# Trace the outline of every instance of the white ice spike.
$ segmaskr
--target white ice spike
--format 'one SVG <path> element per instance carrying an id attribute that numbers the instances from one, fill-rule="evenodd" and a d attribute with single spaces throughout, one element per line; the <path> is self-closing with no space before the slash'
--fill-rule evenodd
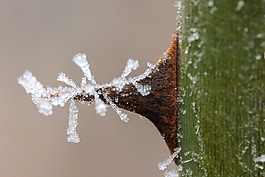
<path id="1" fill-rule="evenodd" d="M 69 112 L 69 120 L 67 132 L 68 136 L 67 140 L 68 142 L 79 143 L 80 141 L 80 139 L 78 133 L 76 132 L 76 128 L 78 124 L 77 120 L 78 116 L 78 110 L 75 104 L 75 102 L 72 98 L 70 101 Z"/>
<path id="2" fill-rule="evenodd" d="M 80 54 L 76 54 L 73 58 L 73 61 L 80 67 L 84 74 L 87 78 L 92 84 L 96 84 L 96 80 L 95 82 L 94 77 L 91 73 L 89 66 L 90 66 L 87 61 L 86 56 L 85 54 L 79 53 Z"/>

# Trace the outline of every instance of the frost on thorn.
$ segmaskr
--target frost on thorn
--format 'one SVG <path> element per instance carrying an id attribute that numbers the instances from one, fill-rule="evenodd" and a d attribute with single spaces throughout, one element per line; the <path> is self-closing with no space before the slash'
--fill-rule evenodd
<path id="1" fill-rule="evenodd" d="M 164 175 L 166 177 L 179 177 L 180 175 L 176 169 L 170 171 L 166 171 Z"/>
<path id="2" fill-rule="evenodd" d="M 174 160 L 175 159 L 177 158 L 179 153 L 180 153 L 181 149 L 182 148 L 177 148 L 175 149 L 173 154 L 169 156 L 169 158 L 164 161 L 163 162 L 158 164 L 159 170 L 164 171 Z M 174 169 L 170 171 L 166 171 L 164 174 L 165 177 L 179 177 L 179 171 L 182 171 L 182 166 L 178 165 L 180 166 L 177 166 L 177 169 Z"/>
<path id="3" fill-rule="evenodd" d="M 132 71 L 133 70 L 137 70 L 135 69 L 139 68 L 139 64 L 138 60 L 128 59 L 127 64 L 121 76 L 123 78 L 124 78 L 129 75 Z"/>
<path id="4" fill-rule="evenodd" d="M 77 87 L 73 80 L 68 78 L 66 75 L 67 74 L 61 73 L 59 73 L 57 79 L 59 81 L 63 82 L 68 85 L 74 88 L 78 88 Z"/>
<path id="5" fill-rule="evenodd" d="M 129 118 L 115 103 L 112 98 L 108 95 L 109 89 L 115 90 L 118 95 L 120 91 L 121 92 L 125 85 L 133 84 L 137 90 L 142 96 L 146 96 L 150 93 L 151 87 L 148 85 L 142 85 L 137 82 L 148 76 L 152 72 L 152 68 L 148 68 L 144 73 L 138 76 L 131 78 L 127 79 L 126 77 L 134 70 L 136 70 L 139 66 L 138 60 L 129 59 L 120 77 L 113 79 L 113 81 L 108 84 L 98 84 L 91 73 L 89 64 L 86 58 L 86 55 L 80 53 L 73 56 L 73 61 L 80 67 L 84 74 L 84 77 L 82 77 L 80 86 L 77 86 L 75 82 L 71 79 L 64 73 L 59 73 L 57 79 L 59 81 L 64 83 L 69 87 L 64 87 L 60 86 L 56 88 L 46 87 L 45 89 L 42 84 L 33 76 L 31 72 L 26 70 L 23 75 L 18 78 L 18 83 L 24 87 L 27 93 L 30 93 L 32 97 L 32 101 L 37 105 L 39 112 L 47 116 L 52 114 L 52 106 L 64 106 L 67 101 L 70 101 L 69 112 L 69 126 L 67 130 L 68 138 L 66 139 L 70 142 L 77 143 L 80 141 L 79 136 L 76 130 L 78 124 L 77 122 L 78 110 L 75 104 L 75 101 L 83 102 L 86 101 L 90 104 L 94 102 L 96 113 L 102 116 L 106 115 L 108 105 L 110 105 L 113 109 L 119 116 L 122 121 L 128 122 Z"/>
<path id="6" fill-rule="evenodd" d="M 73 59 L 74 62 L 80 67 L 84 74 L 87 78 L 92 84 L 96 84 L 96 80 L 95 82 L 94 77 L 91 73 L 90 69 L 89 68 L 90 65 L 88 63 L 86 59 L 86 55 L 84 54 L 78 53 L 80 54 L 76 54 Z"/>
<path id="7" fill-rule="evenodd" d="M 89 105 L 94 104 L 96 112 L 101 116 L 105 116 L 109 106 L 116 112 L 122 121 L 128 122 L 128 115 L 124 113 L 122 109 L 133 112 L 145 117 L 153 123 L 163 137 L 172 155 L 165 161 L 159 164 L 159 169 L 164 170 L 177 156 L 179 152 L 177 137 L 177 114 L 178 103 L 177 98 L 178 94 L 177 71 L 177 62 L 179 58 L 178 36 L 176 32 L 170 46 L 163 57 L 159 58 L 156 64 L 147 63 L 147 68 L 142 74 L 132 77 L 128 76 L 140 66 L 138 60 L 129 59 L 124 69 L 120 75 L 108 83 L 102 84 L 98 84 L 91 72 L 89 63 L 86 55 L 81 53 L 77 54 L 73 57 L 73 62 L 80 67 L 83 72 L 80 85 L 77 84 L 64 73 L 59 73 L 57 80 L 67 85 L 56 87 L 58 88 L 44 87 L 28 70 L 18 79 L 19 84 L 25 88 L 26 92 L 31 94 L 32 101 L 37 105 L 39 112 L 47 116 L 52 114 L 52 106 L 64 106 L 68 101 L 70 102 L 69 111 L 69 120 L 67 132 L 69 142 L 78 143 L 80 140 L 77 131 L 77 123 L 78 110 L 75 102 L 86 103 Z M 164 174 L 171 177 L 177 175 L 176 171 L 171 171 Z"/>
<path id="8" fill-rule="evenodd" d="M 168 165 L 169 165 L 173 162 L 175 158 L 177 158 L 179 153 L 181 150 L 181 148 L 176 148 L 173 154 L 169 156 L 169 158 L 164 161 L 163 162 L 158 164 L 159 170 L 163 171 L 164 170 L 166 169 Z"/>
<path id="9" fill-rule="evenodd" d="M 42 95 L 44 92 L 45 91 L 42 84 L 38 81 L 37 81 L 36 77 L 34 77 L 30 71 L 26 70 L 23 75 L 18 78 L 18 83 L 22 85 L 25 89 L 27 93 L 30 93 L 34 96 L 38 97 L 42 96 Z"/>
<path id="10" fill-rule="evenodd" d="M 44 89 L 42 84 L 38 81 L 37 81 L 36 77 L 34 77 L 30 71 L 26 70 L 23 75 L 18 78 L 18 83 L 20 84 L 25 88 L 26 92 L 31 94 L 32 96 L 32 100 L 37 106 L 39 110 L 39 112 L 47 116 L 52 114 L 52 107 L 51 103 L 47 100 L 42 97 L 45 96 L 46 96 L 46 90 Z"/>
<path id="11" fill-rule="evenodd" d="M 75 104 L 75 102 L 72 98 L 70 101 L 69 112 L 69 120 L 67 132 L 68 136 L 67 140 L 68 142 L 79 143 L 80 141 L 78 133 L 76 132 L 76 128 L 78 124 L 77 121 L 78 114 L 78 110 Z"/>
<path id="12" fill-rule="evenodd" d="M 104 116 L 106 115 L 107 107 L 107 106 L 99 97 L 97 93 L 95 96 L 95 105 L 96 113 L 100 115 L 100 116 Z"/>

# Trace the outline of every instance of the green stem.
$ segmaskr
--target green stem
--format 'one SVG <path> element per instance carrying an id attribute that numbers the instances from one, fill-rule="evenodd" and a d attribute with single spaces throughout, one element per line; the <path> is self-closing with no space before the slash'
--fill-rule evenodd
<path id="1" fill-rule="evenodd" d="M 260 156 L 265 153 L 265 58 L 264 54 L 265 50 L 265 0 L 184 0 L 182 7 L 181 27 L 180 31 L 182 38 L 180 69 L 181 74 L 180 83 L 180 91 L 182 96 L 182 100 L 180 116 L 181 155 L 184 172 L 187 176 L 254 176 L 265 176 L 265 172 L 259 166 L 265 167 L 264 163 L 256 163 L 253 159 Z"/>

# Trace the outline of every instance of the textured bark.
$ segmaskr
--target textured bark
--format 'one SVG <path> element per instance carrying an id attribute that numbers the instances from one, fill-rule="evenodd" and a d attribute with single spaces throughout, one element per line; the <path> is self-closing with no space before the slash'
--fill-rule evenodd
<path id="1" fill-rule="evenodd" d="M 188 176 L 245 176 L 265 176 L 264 168 L 264 163 L 260 162 L 255 162 L 254 158 L 258 157 L 265 153 L 265 60 L 264 56 L 265 46 L 265 0 L 221 0 L 184 0 L 181 7 L 182 13 L 180 20 L 181 37 L 182 41 L 181 47 L 180 64 L 181 75 L 180 80 L 180 93 L 182 97 L 181 101 L 180 116 L 181 157 L 184 174 Z"/>

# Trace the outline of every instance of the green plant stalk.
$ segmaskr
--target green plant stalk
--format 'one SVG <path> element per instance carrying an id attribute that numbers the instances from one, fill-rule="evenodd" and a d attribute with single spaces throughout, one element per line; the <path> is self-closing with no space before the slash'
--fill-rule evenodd
<path id="1" fill-rule="evenodd" d="M 180 79 L 180 131 L 180 144 L 182 149 L 181 153 L 183 172 L 186 176 L 245 176 L 265 176 L 265 172 L 261 168 L 265 168 L 265 164 L 260 162 L 256 163 L 253 159 L 260 156 L 265 153 L 265 51 L 265 0 L 255 0 L 249 1 L 245 0 L 211 0 L 184 0 L 182 4 L 182 17 L 180 18 L 181 52 L 180 70 L 181 74 Z"/>

